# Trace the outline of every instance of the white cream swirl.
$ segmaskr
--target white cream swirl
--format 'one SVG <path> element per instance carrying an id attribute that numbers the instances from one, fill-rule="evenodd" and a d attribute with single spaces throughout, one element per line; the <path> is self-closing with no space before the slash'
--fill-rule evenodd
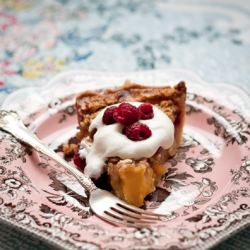
<path id="1" fill-rule="evenodd" d="M 148 139 L 140 141 L 133 141 L 127 138 L 122 132 L 124 125 L 117 123 L 109 125 L 103 124 L 102 119 L 105 109 L 100 112 L 90 125 L 89 130 L 98 129 L 94 136 L 94 143 L 91 145 L 84 140 L 81 143 L 81 148 L 79 153 L 82 158 L 86 158 L 86 166 L 84 172 L 88 177 L 98 179 L 101 174 L 105 172 L 104 165 L 105 167 L 105 161 L 110 157 L 119 157 L 122 159 L 131 159 L 138 160 L 142 158 L 149 158 L 154 155 L 158 148 L 168 149 L 172 146 L 174 139 L 174 125 L 167 115 L 157 108 L 153 106 L 154 118 L 147 120 L 139 120 L 139 122 L 147 125 L 153 133 Z M 137 102 L 131 102 L 132 105 L 138 107 L 143 103 Z M 115 104 L 113 106 L 117 106 L 120 104 Z"/>

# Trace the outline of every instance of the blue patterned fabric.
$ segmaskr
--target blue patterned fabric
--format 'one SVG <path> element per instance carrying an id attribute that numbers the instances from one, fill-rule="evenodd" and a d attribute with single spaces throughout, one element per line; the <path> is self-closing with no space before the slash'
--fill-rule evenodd
<path id="1" fill-rule="evenodd" d="M 72 69 L 102 70 L 107 71 L 129 71 L 155 69 L 167 67 L 179 67 L 189 69 L 198 74 L 205 80 L 209 82 L 224 82 L 237 85 L 250 93 L 250 1 L 238 0 L 203 1 L 181 0 L 136 0 L 111 0 L 107 1 L 95 0 L 91 1 L 47 0 L 43 1 L 35 0 L 0 0 L 0 104 L 8 94 L 19 88 L 31 86 L 41 86 L 49 79 L 59 72 Z M 213 249 L 249 249 L 249 227 Z M 17 245 L 8 245 L 14 239 L 24 244 L 24 240 L 21 233 L 3 235 L 1 228 L 0 241 L 0 249 L 22 249 Z M 35 249 L 46 249 L 50 248 L 39 248 L 29 243 Z"/>

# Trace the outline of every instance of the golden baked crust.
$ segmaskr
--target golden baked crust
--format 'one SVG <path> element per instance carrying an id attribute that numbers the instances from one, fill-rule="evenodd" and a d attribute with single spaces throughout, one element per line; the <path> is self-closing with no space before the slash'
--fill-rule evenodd
<path id="1" fill-rule="evenodd" d="M 173 87 L 149 87 L 136 84 L 126 81 L 123 86 L 112 90 L 106 89 L 103 94 L 96 92 L 84 92 L 77 96 L 75 107 L 77 111 L 79 128 L 80 131 L 77 134 L 77 139 L 82 140 L 88 138 L 88 140 L 93 140 L 93 135 L 95 131 L 89 133 L 89 127 L 92 121 L 104 107 L 115 104 L 125 102 L 146 102 L 150 103 L 164 112 L 172 121 L 175 127 L 175 139 L 171 148 L 166 150 L 162 149 L 157 151 L 151 158 L 144 158 L 137 161 L 133 159 L 121 159 L 118 157 L 113 157 L 108 159 L 105 166 L 110 180 L 109 181 L 115 194 L 120 198 L 137 207 L 141 206 L 146 195 L 154 191 L 156 186 L 161 180 L 162 175 L 167 172 L 167 168 L 163 164 L 169 157 L 174 155 L 180 144 L 184 124 L 185 112 L 186 88 L 185 83 L 181 82 Z"/>
<path id="2" fill-rule="evenodd" d="M 80 132 L 77 136 L 80 140 L 84 137 L 89 136 L 88 128 L 91 122 L 97 115 L 101 110 L 107 106 L 112 105 L 117 103 L 128 102 L 147 102 L 152 104 L 164 112 L 171 119 L 173 123 L 175 122 L 177 117 L 185 108 L 186 93 L 186 89 L 185 82 L 181 82 L 173 87 L 168 86 L 162 87 L 152 87 L 144 86 L 133 83 L 131 83 L 127 80 L 124 85 L 120 87 L 113 90 L 109 89 L 105 90 L 103 94 L 96 92 L 84 92 L 77 96 L 76 101 L 75 107 L 77 111 L 78 116 L 78 120 Z"/>

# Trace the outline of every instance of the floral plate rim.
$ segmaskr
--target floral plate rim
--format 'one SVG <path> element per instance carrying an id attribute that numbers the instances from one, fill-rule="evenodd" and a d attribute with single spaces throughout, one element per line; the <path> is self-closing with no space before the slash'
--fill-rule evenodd
<path id="1" fill-rule="evenodd" d="M 243 102 L 239 100 L 239 107 L 245 111 L 245 115 L 250 121 L 250 110 L 246 109 L 246 105 L 247 101 L 250 97 L 250 94 L 244 89 L 231 83 L 221 82 L 210 82 L 206 81 L 198 74 L 189 69 L 176 67 L 166 67 L 162 69 L 155 69 L 136 71 L 105 71 L 85 70 L 75 69 L 71 70 L 63 71 L 52 77 L 44 86 L 24 87 L 16 89 L 5 97 L 0 107 L 0 109 L 11 110 L 13 107 L 12 103 L 15 103 L 15 99 L 23 94 L 27 94 L 31 90 L 33 95 L 33 93 L 38 93 L 42 91 L 46 91 L 48 88 L 61 83 L 65 84 L 67 82 L 64 79 L 68 77 L 71 82 L 72 75 L 81 76 L 85 75 L 89 76 L 79 81 L 88 81 L 90 77 L 99 78 L 102 76 L 106 77 L 113 76 L 119 78 L 129 75 L 129 76 L 146 75 L 158 75 L 172 73 L 183 73 L 184 75 L 189 77 L 196 82 L 195 86 L 198 86 L 197 83 L 205 86 L 214 87 L 219 87 L 222 89 L 228 88 L 232 91 L 235 91 L 239 93 L 243 100 Z M 196 89 L 193 87 L 191 92 L 196 93 L 203 95 L 200 89 Z M 110 84 L 102 86 L 100 88 L 110 87 Z M 188 88 L 192 87 L 193 83 L 189 83 Z M 96 89 L 95 85 L 89 90 Z M 69 94 L 74 94 L 78 92 L 73 91 Z M 33 109 L 37 111 L 37 106 Z M 23 119 L 24 115 L 20 114 Z M 59 94 L 57 97 L 61 97 Z M 227 94 L 227 91 L 224 92 Z M 40 106 L 39 108 L 44 107 Z M 174 84 L 172 81 L 172 85 Z M 250 104 L 248 107 L 250 108 Z M 144 84 L 143 83 L 138 84 Z"/>

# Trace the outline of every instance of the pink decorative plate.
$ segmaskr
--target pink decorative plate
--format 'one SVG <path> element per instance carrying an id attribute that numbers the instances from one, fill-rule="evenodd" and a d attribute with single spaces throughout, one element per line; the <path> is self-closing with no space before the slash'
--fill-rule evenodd
<path id="1" fill-rule="evenodd" d="M 9 134 L 0 131 L 0 219 L 34 234 L 65 249 L 195 249 L 207 249 L 250 223 L 250 161 L 249 157 L 250 141 L 250 98 L 245 92 L 235 86 L 221 83 L 206 83 L 192 72 L 181 69 L 168 68 L 163 70 L 118 73 L 82 71 L 71 71 L 62 73 L 55 77 L 44 87 L 21 89 L 8 96 L 2 105 L 2 109 L 18 111 L 23 118 L 25 124 L 62 156 L 62 143 L 74 141 L 77 126 L 76 115 L 73 107 L 76 94 L 88 90 L 110 88 L 122 85 L 126 79 L 145 85 L 173 85 L 182 80 L 186 81 L 188 90 L 186 122 L 182 143 L 175 157 L 166 163 L 170 171 L 165 175 L 160 187 L 147 197 L 143 208 L 166 214 L 166 220 L 149 229 L 140 229 L 121 227 L 116 227 L 97 218 L 89 208 L 87 193 L 75 180 L 73 176 L 50 160 L 18 142 Z"/>

